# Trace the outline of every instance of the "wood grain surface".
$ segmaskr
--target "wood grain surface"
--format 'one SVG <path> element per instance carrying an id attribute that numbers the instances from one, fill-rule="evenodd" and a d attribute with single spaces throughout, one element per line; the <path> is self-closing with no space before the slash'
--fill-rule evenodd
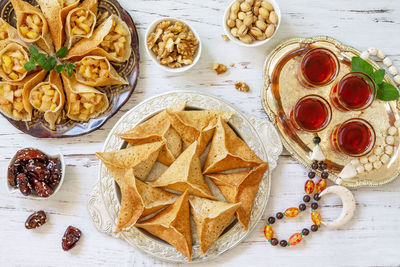
<path id="1" fill-rule="evenodd" d="M 2 177 L 0 187 L 0 266 L 165 266 L 169 265 L 143 254 L 123 241 L 98 233 L 90 221 L 86 206 L 87 199 L 97 178 L 98 161 L 93 153 L 101 150 L 103 142 L 116 121 L 128 110 L 146 98 L 172 90 L 187 89 L 210 93 L 219 96 L 236 105 L 245 113 L 267 119 L 260 102 L 260 89 L 262 85 L 262 66 L 268 52 L 283 40 L 299 36 L 329 35 L 363 51 L 370 46 L 375 46 L 383 50 L 400 66 L 400 2 L 391 0 L 374 1 L 358 0 L 348 1 L 292 0 L 278 1 L 283 15 L 281 28 L 272 41 L 259 48 L 243 48 L 221 39 L 223 13 L 229 2 L 220 0 L 121 0 L 121 5 L 129 11 L 137 26 L 141 43 L 140 79 L 136 89 L 128 103 L 100 129 L 88 135 L 76 138 L 42 140 L 23 134 L 9 124 L 4 118 L 0 118 L 0 172 Z M 280 158 L 277 169 L 272 173 L 272 188 L 271 195 L 263 220 L 249 237 L 237 247 L 209 264 L 211 266 L 400 266 L 399 244 L 400 236 L 400 179 L 384 186 L 375 188 L 364 188 L 353 190 L 357 203 L 357 210 L 353 219 L 348 225 L 336 230 L 329 230 L 322 227 L 319 232 L 311 234 L 299 246 L 287 248 L 273 247 L 268 244 L 263 236 L 263 225 L 267 217 L 289 206 L 297 206 L 301 201 L 306 170 L 285 153 Z M 61 151 L 65 156 L 67 165 L 65 181 L 59 193 L 50 200 L 35 201 L 28 199 L 19 194 L 10 195 L 5 188 L 6 167 L 10 158 L 17 150 L 27 146 L 35 146 L 47 151 Z M 144 33 L 148 24 L 161 16 L 169 16 L 187 20 L 200 35 L 203 43 L 203 53 L 199 62 L 192 70 L 182 74 L 165 73 L 156 66 L 144 52 Z M 296 220 L 286 220 L 275 228 L 278 237 L 287 239 L 291 234 L 311 225 L 308 212 Z M 83 235 L 78 245 L 68 253 L 61 250 L 61 238 L 68 224 L 82 229 Z M 36 230 L 25 230 L 24 223 L 29 214 L 43 208 L 49 215 L 48 224 Z M 321 201 L 323 218 L 332 219 L 339 215 L 341 208 L 340 199 L 330 196 Z M 218 77 L 212 69 L 213 62 L 236 65 Z M 233 84 L 241 79 L 252 87 L 249 93 L 235 91 Z"/>

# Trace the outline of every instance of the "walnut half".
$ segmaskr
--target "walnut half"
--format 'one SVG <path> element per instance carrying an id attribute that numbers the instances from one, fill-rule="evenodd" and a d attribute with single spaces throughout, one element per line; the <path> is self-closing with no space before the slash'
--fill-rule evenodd
<path id="1" fill-rule="evenodd" d="M 213 66 L 213 68 L 218 75 L 219 75 L 226 72 L 227 71 L 227 67 L 225 65 L 217 63 L 214 63 Z"/>
<path id="2" fill-rule="evenodd" d="M 240 91 L 244 92 L 248 92 L 250 89 L 249 87 L 245 82 L 241 81 L 236 83 L 235 84 L 235 88 Z"/>

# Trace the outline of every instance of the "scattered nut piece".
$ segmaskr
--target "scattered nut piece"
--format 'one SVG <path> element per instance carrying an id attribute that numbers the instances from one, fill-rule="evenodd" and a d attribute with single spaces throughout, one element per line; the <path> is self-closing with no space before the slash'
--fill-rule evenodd
<path id="1" fill-rule="evenodd" d="M 232 63 L 231 62 L 230 67 L 234 67 L 235 65 L 236 64 Z"/>
<path id="2" fill-rule="evenodd" d="M 165 65 L 172 68 L 179 68 L 185 65 L 189 65 L 193 64 L 195 54 L 198 48 L 199 42 L 187 25 L 179 21 L 173 22 L 166 20 L 159 23 L 156 27 L 155 31 L 148 36 L 147 41 L 147 45 L 149 49 L 155 53 L 161 65 Z"/>
<path id="3" fill-rule="evenodd" d="M 213 68 L 218 75 L 219 75 L 226 72 L 227 71 L 227 67 L 225 65 L 217 63 L 214 63 L 213 66 Z"/>
<path id="4" fill-rule="evenodd" d="M 240 91 L 244 92 L 248 92 L 250 89 L 249 87 L 245 82 L 241 81 L 236 83 L 235 84 L 235 88 Z"/>
<path id="5" fill-rule="evenodd" d="M 222 39 L 225 41 L 229 41 L 229 37 L 226 35 L 221 35 Z"/>

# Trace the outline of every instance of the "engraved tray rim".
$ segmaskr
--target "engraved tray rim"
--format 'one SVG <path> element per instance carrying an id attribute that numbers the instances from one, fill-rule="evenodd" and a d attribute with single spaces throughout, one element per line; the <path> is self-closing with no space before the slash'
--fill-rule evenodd
<path id="1" fill-rule="evenodd" d="M 263 66 L 263 86 L 261 90 L 261 102 L 263 107 L 271 122 L 281 138 L 282 143 L 285 148 L 293 158 L 306 168 L 308 167 L 307 160 L 303 158 L 289 142 L 290 138 L 283 134 L 277 125 L 275 113 L 269 105 L 267 93 L 270 88 L 270 79 L 268 72 L 272 60 L 275 54 L 290 44 L 299 43 L 311 43 L 321 41 L 329 42 L 337 47 L 360 56 L 361 52 L 352 46 L 346 45 L 334 38 L 329 36 L 315 36 L 313 37 L 298 37 L 285 40 L 275 47 L 267 56 Z M 387 179 L 379 181 L 374 181 L 371 179 L 363 179 L 347 181 L 343 181 L 342 185 L 352 188 L 365 187 L 375 187 L 389 183 L 400 177 L 400 167 Z M 392 84 L 397 87 L 392 78 L 386 73 L 385 76 L 385 81 Z M 369 58 L 367 61 L 376 69 L 382 68 L 374 61 Z M 335 181 L 338 175 L 332 172 L 329 178 L 331 181 Z M 400 100 L 397 100 L 397 107 L 400 108 Z"/>

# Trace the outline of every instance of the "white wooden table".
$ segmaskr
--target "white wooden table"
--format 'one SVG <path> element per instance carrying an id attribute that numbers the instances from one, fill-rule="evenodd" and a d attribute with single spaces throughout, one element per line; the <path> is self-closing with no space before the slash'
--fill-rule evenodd
<path id="1" fill-rule="evenodd" d="M 23 134 L 9 124 L 4 118 L 0 117 L 0 171 L 1 175 L 0 192 L 0 266 L 163 266 L 167 264 L 151 258 L 120 240 L 98 233 L 89 219 L 86 202 L 96 180 L 98 162 L 93 153 L 101 150 L 103 142 L 116 121 L 128 110 L 144 99 L 171 90 L 188 89 L 215 94 L 233 103 L 245 113 L 267 119 L 260 102 L 260 90 L 262 83 L 262 66 L 265 58 L 271 49 L 285 39 L 298 36 L 329 35 L 363 50 L 372 45 L 382 49 L 400 66 L 400 2 L 391 0 L 373 1 L 357 0 L 349 1 L 291 0 L 279 1 L 283 18 L 280 30 L 273 40 L 264 47 L 249 49 L 239 47 L 230 42 L 225 42 L 220 38 L 223 31 L 221 25 L 223 13 L 229 2 L 224 0 L 121 0 L 121 4 L 129 11 L 137 26 L 141 42 L 140 79 L 135 91 L 128 103 L 109 121 L 99 130 L 82 137 L 63 139 L 39 139 Z M 357 211 L 352 221 L 344 227 L 334 231 L 322 228 L 316 233 L 308 237 L 298 246 L 289 248 L 273 247 L 268 244 L 263 236 L 263 225 L 268 216 L 289 206 L 298 205 L 302 197 L 306 170 L 285 153 L 280 158 L 277 169 L 272 173 L 272 189 L 270 199 L 263 219 L 252 234 L 237 247 L 209 264 L 212 266 L 392 266 L 400 264 L 399 242 L 400 238 L 400 179 L 379 188 L 364 188 L 353 190 L 357 203 Z M 6 167 L 10 158 L 18 149 L 27 146 L 37 146 L 46 149 L 59 149 L 65 156 L 67 165 L 65 181 L 59 193 L 51 200 L 35 201 L 27 199 L 19 194 L 9 195 L 4 185 Z M 182 74 L 169 74 L 158 69 L 146 55 L 143 44 L 144 35 L 147 25 L 161 16 L 170 16 L 188 20 L 201 36 L 203 44 L 203 54 L 197 65 L 189 72 Z M 77 247 L 66 253 L 61 248 L 61 238 L 68 224 L 82 229 L 83 236 Z M 288 238 L 290 234 L 301 230 L 303 226 L 311 227 L 308 215 L 295 220 L 283 222 L 275 229 L 280 238 Z M 43 208 L 49 216 L 48 224 L 36 230 L 25 230 L 24 223 L 29 214 Z M 339 199 L 328 197 L 321 201 L 324 218 L 333 218 L 340 213 L 341 205 Z M 236 64 L 225 74 L 217 76 L 211 68 L 214 61 L 226 64 Z M 247 82 L 252 90 L 248 93 L 243 93 L 235 90 L 232 85 L 239 80 Z"/>

